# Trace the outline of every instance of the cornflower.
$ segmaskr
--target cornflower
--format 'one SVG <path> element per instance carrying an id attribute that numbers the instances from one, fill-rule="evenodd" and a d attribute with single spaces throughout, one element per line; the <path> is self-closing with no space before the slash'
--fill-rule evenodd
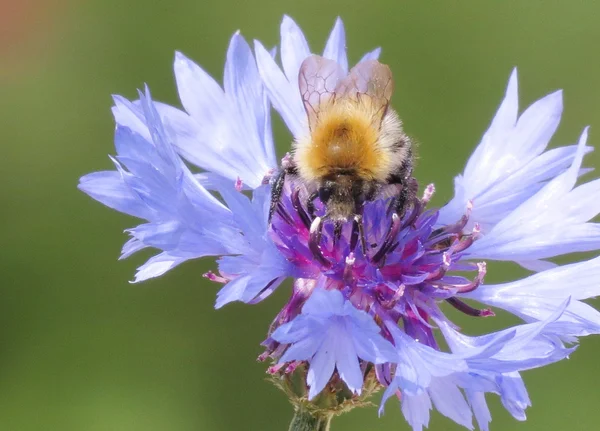
<path id="1" fill-rule="evenodd" d="M 196 64 L 178 52 L 173 66 L 183 110 L 153 101 L 148 87 L 132 102 L 115 95 L 113 113 L 116 120 L 114 170 L 92 173 L 81 178 L 79 188 L 106 206 L 147 221 L 127 231 L 131 238 L 122 249 L 121 259 L 149 246 L 160 251 L 137 270 L 134 283 L 160 276 L 187 260 L 218 255 L 218 271 L 205 274 L 205 278 L 224 285 L 217 294 L 216 309 L 236 300 L 252 304 L 264 300 L 288 278 L 293 280 L 289 299 L 268 330 L 260 360 L 271 360 L 268 370 L 275 384 L 286 393 L 297 410 L 290 430 L 328 429 L 331 417 L 364 404 L 375 391 L 383 389 L 379 413 L 390 398 L 397 398 L 407 422 L 417 431 L 428 426 L 431 407 L 463 426 L 473 430 L 473 417 L 481 430 L 488 431 L 491 418 L 484 396 L 496 393 L 511 416 L 523 421 L 530 402 L 520 372 L 565 359 L 575 350 L 577 338 L 600 332 L 600 313 L 582 301 L 599 295 L 600 258 L 559 266 L 548 259 L 567 254 L 600 249 L 600 225 L 590 222 L 600 211 L 600 179 L 575 185 L 583 173 L 582 160 L 589 151 L 587 127 L 576 144 L 546 150 L 562 116 L 562 93 L 558 91 L 539 100 L 518 115 L 517 71 L 512 71 L 503 101 L 484 136 L 455 182 L 454 196 L 443 208 L 428 208 L 434 185 L 426 186 L 405 215 L 394 212 L 389 199 L 379 198 L 364 204 L 362 220 L 347 223 L 339 233 L 328 223 L 316 234 L 311 225 L 326 209 L 317 199 L 315 215 L 307 207 L 308 192 L 301 182 L 288 180 L 273 217 L 269 222 L 271 180 L 278 167 L 271 129 L 270 110 L 272 104 L 296 139 L 309 133 L 297 82 L 300 63 L 312 53 L 302 32 L 293 20 L 285 16 L 281 25 L 280 68 L 273 52 L 254 42 L 254 52 L 239 32 L 233 35 L 228 50 L 222 87 Z M 447 305 L 476 318 L 493 316 L 495 307 L 522 318 L 522 324 L 481 336 L 465 335 L 443 312 Z M 512 261 L 533 272 L 524 279 L 493 285 L 483 283 L 490 261 Z M 344 26 L 338 18 L 322 54 L 348 72 Z M 377 59 L 381 50 L 375 48 L 360 61 Z"/>

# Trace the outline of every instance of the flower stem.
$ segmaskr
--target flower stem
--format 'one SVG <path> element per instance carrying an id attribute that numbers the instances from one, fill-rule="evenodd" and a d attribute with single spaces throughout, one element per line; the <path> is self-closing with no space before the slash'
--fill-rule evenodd
<path id="1" fill-rule="evenodd" d="M 330 424 L 332 417 L 331 413 L 325 415 L 312 412 L 307 410 L 302 406 L 298 406 L 296 410 L 288 431 L 330 431 Z"/>

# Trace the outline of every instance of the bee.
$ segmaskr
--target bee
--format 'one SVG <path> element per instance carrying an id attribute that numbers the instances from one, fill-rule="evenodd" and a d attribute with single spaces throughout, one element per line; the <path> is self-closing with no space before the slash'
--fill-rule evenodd
<path id="1" fill-rule="evenodd" d="M 294 141 L 291 157 L 274 180 L 271 199 L 270 218 L 278 206 L 286 176 L 298 179 L 305 185 L 310 194 L 306 206 L 311 217 L 315 220 L 315 199 L 319 199 L 325 207 L 324 216 L 317 221 L 319 231 L 324 221 L 331 220 L 339 233 L 343 223 L 350 220 L 356 220 L 361 228 L 360 220 L 364 203 L 379 197 L 393 197 L 393 207 L 398 215 L 402 216 L 413 200 L 416 193 L 416 183 L 412 177 L 413 163 L 413 148 L 410 138 L 404 133 L 401 121 L 395 111 L 389 107 L 393 89 L 392 73 L 389 67 L 374 60 L 363 61 L 354 67 L 347 76 L 336 62 L 313 54 L 304 60 L 299 70 L 299 88 L 308 121 L 308 133 Z"/>

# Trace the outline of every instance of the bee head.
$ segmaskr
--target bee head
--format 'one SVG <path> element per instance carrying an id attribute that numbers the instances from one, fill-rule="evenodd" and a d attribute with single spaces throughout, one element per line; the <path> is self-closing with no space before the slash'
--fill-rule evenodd
<path id="1" fill-rule="evenodd" d="M 319 199 L 326 207 L 325 218 L 335 220 L 347 220 L 353 217 L 364 200 L 363 197 L 363 183 L 360 179 L 353 175 L 348 175 L 338 174 L 323 181 L 318 190 Z"/>

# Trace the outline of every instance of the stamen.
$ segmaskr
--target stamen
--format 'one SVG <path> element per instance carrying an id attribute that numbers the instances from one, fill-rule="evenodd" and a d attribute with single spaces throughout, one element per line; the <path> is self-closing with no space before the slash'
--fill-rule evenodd
<path id="1" fill-rule="evenodd" d="M 441 230 L 446 233 L 461 233 L 466 225 L 469 219 L 472 208 L 472 204 L 470 200 L 467 205 L 466 213 L 455 223 L 446 226 Z"/>
<path id="2" fill-rule="evenodd" d="M 345 264 L 343 275 L 343 279 L 346 285 L 351 285 L 354 277 L 353 276 L 353 267 L 356 260 L 353 252 L 352 252 L 346 257 L 345 262 L 346 266 Z"/>
<path id="3" fill-rule="evenodd" d="M 269 367 L 268 366 L 267 373 L 273 375 L 274 375 L 280 372 L 280 370 L 286 365 L 284 364 L 276 364 Z"/>
<path id="4" fill-rule="evenodd" d="M 228 280 L 222 277 L 218 276 L 214 273 L 211 271 L 209 271 L 205 273 L 204 272 L 203 277 L 209 279 L 210 281 L 217 282 L 225 284 L 229 281 Z"/>
<path id="5" fill-rule="evenodd" d="M 455 297 L 445 299 L 448 303 L 458 310 L 468 315 L 476 317 L 492 317 L 496 314 L 489 308 L 484 309 L 480 310 L 473 307 L 469 305 Z"/>
<path id="6" fill-rule="evenodd" d="M 480 226 L 476 223 L 471 234 L 465 235 L 461 237 L 459 241 L 454 243 L 451 248 L 453 253 L 459 253 L 470 247 L 474 241 L 478 239 L 480 235 Z"/>
<path id="7" fill-rule="evenodd" d="M 294 221 L 290 215 L 285 209 L 282 203 L 279 203 L 277 207 L 276 213 L 290 226 L 294 226 Z"/>
<path id="8" fill-rule="evenodd" d="M 376 264 L 379 263 L 388 251 L 396 237 L 400 229 L 401 225 L 398 215 L 394 213 L 392 216 L 392 221 L 389 229 L 386 235 L 385 239 L 376 254 L 372 257 L 372 262 Z"/>
<path id="9" fill-rule="evenodd" d="M 416 199 L 415 198 L 412 208 L 412 210 L 409 216 L 404 218 L 403 224 L 401 225 L 405 226 L 409 226 L 413 224 L 417 219 L 422 212 L 425 206 L 425 205 Z"/>
<path id="10" fill-rule="evenodd" d="M 241 178 L 239 177 L 238 176 L 235 182 L 235 187 L 236 191 L 241 192 L 243 189 L 243 182 Z"/>
<path id="11" fill-rule="evenodd" d="M 285 370 L 284 373 L 288 374 L 293 373 L 298 366 L 303 362 L 300 361 L 292 361 Z"/>
<path id="12" fill-rule="evenodd" d="M 293 160 L 292 162 L 292 158 L 289 152 L 285 154 L 285 156 L 281 159 L 281 163 L 282 169 L 287 169 L 292 166 Z"/>
<path id="13" fill-rule="evenodd" d="M 274 174 L 276 170 L 272 168 L 267 171 L 267 172 L 264 176 L 261 182 L 262 185 L 266 185 L 270 184 L 272 177 L 273 179 L 273 174 Z"/>
<path id="14" fill-rule="evenodd" d="M 380 300 L 381 306 L 387 309 L 392 309 L 403 296 L 406 288 L 405 284 L 400 284 L 394 292 L 394 294 L 390 299 L 384 300 Z"/>
<path id="15" fill-rule="evenodd" d="M 354 221 L 356 224 L 358 229 L 358 233 L 360 241 L 362 252 L 364 256 L 367 256 L 367 252 L 366 243 L 364 232 L 364 227 L 362 221 L 362 216 L 358 214 L 354 216 Z"/>
<path id="16" fill-rule="evenodd" d="M 296 188 L 292 193 L 291 200 L 293 207 L 297 213 L 305 227 L 309 229 L 311 225 L 311 222 L 309 217 L 305 210 L 300 201 L 300 196 L 299 198 L 300 190 Z"/>
<path id="17" fill-rule="evenodd" d="M 445 251 L 442 256 L 442 265 L 438 267 L 435 271 L 429 274 L 426 279 L 428 281 L 433 281 L 442 278 L 446 273 L 451 263 L 451 254 Z"/>
<path id="18" fill-rule="evenodd" d="M 424 247 L 435 250 L 441 250 L 449 248 L 455 241 L 459 239 L 459 235 L 455 233 L 443 233 L 443 229 L 438 229 L 433 231 L 429 238 L 427 242 L 424 243 Z"/>
<path id="19" fill-rule="evenodd" d="M 421 200 L 424 205 L 428 204 L 431 198 L 435 192 L 435 188 L 434 184 L 429 184 L 425 189 Z"/>
<path id="20" fill-rule="evenodd" d="M 478 274 L 474 280 L 470 283 L 465 285 L 459 286 L 455 286 L 458 287 L 457 292 L 462 293 L 466 293 L 474 291 L 483 281 L 485 277 L 487 270 L 486 262 L 480 262 L 476 264 L 478 269 Z"/>
<path id="21" fill-rule="evenodd" d="M 453 245 L 450 248 L 453 253 L 459 253 L 470 247 L 472 245 L 476 238 L 472 235 L 469 234 L 462 237 L 459 241 L 455 241 Z"/>
<path id="22" fill-rule="evenodd" d="M 320 263 L 327 268 L 330 268 L 332 265 L 330 261 L 326 259 L 321 250 L 320 245 L 322 234 L 323 222 L 321 217 L 316 217 L 310 226 L 309 247 L 312 253 L 314 258 Z"/>
<path id="23" fill-rule="evenodd" d="M 390 199 L 390 200 L 387 205 L 386 212 L 386 216 L 388 217 L 391 215 L 395 208 L 395 199 Z"/>
<path id="24" fill-rule="evenodd" d="M 423 324 L 425 328 L 433 329 L 435 327 L 429 323 L 429 317 L 427 313 L 422 309 L 418 307 L 413 301 L 409 301 L 408 304 L 411 311 L 406 313 L 407 315 L 402 318 L 406 321 L 408 317 L 409 318 L 418 320 L 419 322 Z"/>
<path id="25" fill-rule="evenodd" d="M 471 216 L 469 215 L 471 214 L 473 207 L 473 201 L 468 199 L 466 209 L 467 215 Z"/>
<path id="26" fill-rule="evenodd" d="M 268 290 L 268 289 L 279 279 L 275 278 L 265 285 L 265 287 L 259 291 L 251 301 L 249 301 L 250 304 L 254 304 L 262 300 L 264 298 L 261 298 L 262 294 Z"/>

